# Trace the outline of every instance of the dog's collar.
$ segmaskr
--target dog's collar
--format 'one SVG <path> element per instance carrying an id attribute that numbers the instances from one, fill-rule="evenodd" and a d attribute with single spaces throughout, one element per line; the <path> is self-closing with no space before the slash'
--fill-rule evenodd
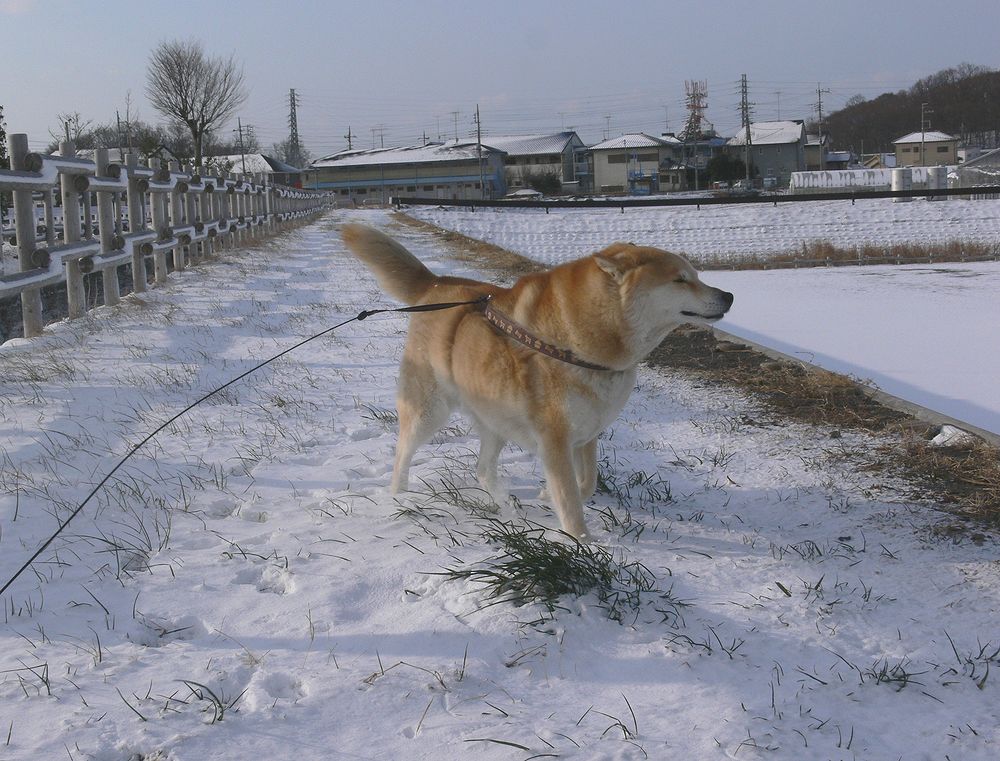
<path id="1" fill-rule="evenodd" d="M 610 371 L 612 368 L 588 362 L 577 357 L 572 351 L 555 346 L 540 339 L 524 327 L 492 306 L 491 300 L 487 299 L 483 304 L 483 314 L 486 319 L 503 334 L 536 351 L 545 355 L 573 365 L 593 370 Z"/>

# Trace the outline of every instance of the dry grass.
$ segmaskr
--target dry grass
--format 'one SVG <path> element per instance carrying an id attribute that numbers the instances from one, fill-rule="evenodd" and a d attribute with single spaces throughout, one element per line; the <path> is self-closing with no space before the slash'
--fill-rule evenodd
<path id="1" fill-rule="evenodd" d="M 984 442 L 965 449 L 943 448 L 929 445 L 938 428 L 882 404 L 871 397 L 857 380 L 800 362 L 773 359 L 745 345 L 719 339 L 712 330 L 685 326 L 669 335 L 647 360 L 650 365 L 681 371 L 705 383 L 739 389 L 779 418 L 829 428 L 835 438 L 841 429 L 883 434 L 872 466 L 890 476 L 903 476 L 911 482 L 913 498 L 933 501 L 964 519 L 1000 527 L 1000 450 Z M 397 213 L 398 222 L 435 234 L 457 259 L 473 262 L 502 277 L 515 277 L 546 268 L 535 262 L 501 248 L 451 232 Z M 910 246 L 885 249 L 864 248 L 861 253 L 867 260 L 922 257 L 920 261 L 959 261 L 982 255 L 994 258 L 1000 253 L 1000 245 L 954 244 L 939 246 Z M 810 257 L 820 254 L 857 260 L 858 251 L 817 244 L 806 249 Z M 966 534 L 969 528 L 964 522 L 955 529 Z M 780 257 L 766 266 L 779 266 Z M 783 266 L 795 266 L 789 258 Z M 748 258 L 744 268 L 752 268 Z"/>
<path id="2" fill-rule="evenodd" d="M 1000 526 L 1000 450 L 981 441 L 963 448 L 929 446 L 927 441 L 915 436 L 903 436 L 897 441 L 878 450 L 883 459 L 883 467 L 895 469 L 906 476 L 919 488 L 959 516 L 996 527 Z M 967 527 L 957 526 L 956 531 Z"/>
<path id="3" fill-rule="evenodd" d="M 763 255 L 748 255 L 736 257 L 714 257 L 697 260 L 697 265 L 702 269 L 746 270 L 848 265 L 931 263 L 1000 260 L 1000 244 L 955 241 L 932 244 L 909 243 L 884 246 L 870 244 L 843 248 L 824 241 L 803 243 L 799 250 Z"/>
<path id="4" fill-rule="evenodd" d="M 650 365 L 683 370 L 710 384 L 722 384 L 752 394 L 769 408 L 783 417 L 807 424 L 853 428 L 877 433 L 906 420 L 907 416 L 880 404 L 867 395 L 857 382 L 847 377 L 802 363 L 772 359 L 742 344 L 721 340 L 709 329 L 686 327 L 673 332 L 646 360 Z"/>

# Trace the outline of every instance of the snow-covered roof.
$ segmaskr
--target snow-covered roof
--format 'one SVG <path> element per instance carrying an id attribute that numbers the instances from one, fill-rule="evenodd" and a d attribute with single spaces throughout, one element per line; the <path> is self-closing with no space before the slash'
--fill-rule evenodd
<path id="1" fill-rule="evenodd" d="M 918 131 L 906 135 L 894 141 L 894 144 L 928 142 L 941 142 L 958 140 L 957 138 L 942 132 L 936 131 L 927 131 L 922 133 Z"/>
<path id="2" fill-rule="evenodd" d="M 578 144 L 582 144 L 575 131 L 563 131 L 558 133 L 515 136 L 488 136 L 483 138 L 483 143 L 506 153 L 511 156 L 518 156 L 552 154 L 561 153 L 575 138 Z"/>
<path id="3" fill-rule="evenodd" d="M 804 130 L 803 123 L 796 121 L 769 121 L 767 122 L 753 122 L 750 126 L 750 141 L 752 145 L 775 145 L 796 143 L 803 138 Z M 746 141 L 746 133 L 745 129 L 740 129 L 734 137 L 729 140 L 727 144 L 732 146 L 745 145 Z"/>
<path id="4" fill-rule="evenodd" d="M 259 153 L 248 153 L 213 156 L 205 156 L 202 161 L 207 164 L 231 163 L 233 172 L 243 172 L 244 162 L 247 173 L 270 173 L 274 172 L 295 173 L 301 172 L 301 169 L 292 166 L 272 157 Z"/>
<path id="5" fill-rule="evenodd" d="M 680 144 L 679 139 L 671 137 L 659 138 L 643 133 L 632 133 L 609 139 L 595 145 L 591 146 L 591 150 L 607 150 L 639 148 L 670 146 Z"/>
<path id="6" fill-rule="evenodd" d="M 343 151 L 320 158 L 311 163 L 310 168 L 337 166 L 355 166 L 426 163 L 475 160 L 478 155 L 476 141 L 450 140 L 444 143 L 436 142 L 420 145 L 387 148 L 354 150 Z M 483 154 L 499 152 L 495 149 L 483 143 L 482 148 Z"/>

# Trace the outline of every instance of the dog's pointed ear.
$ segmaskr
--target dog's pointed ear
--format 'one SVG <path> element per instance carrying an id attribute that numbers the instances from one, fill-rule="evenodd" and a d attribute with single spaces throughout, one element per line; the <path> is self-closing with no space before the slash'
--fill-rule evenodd
<path id="1" fill-rule="evenodd" d="M 632 266 L 631 258 L 623 254 L 635 246 L 630 243 L 616 243 L 593 255 L 595 263 L 618 283 L 622 282 L 626 274 Z"/>

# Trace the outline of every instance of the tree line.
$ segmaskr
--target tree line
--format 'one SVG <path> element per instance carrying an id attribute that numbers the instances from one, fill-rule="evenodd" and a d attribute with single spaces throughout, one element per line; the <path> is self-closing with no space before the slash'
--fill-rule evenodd
<path id="1" fill-rule="evenodd" d="M 147 64 L 145 91 L 151 105 L 165 119 L 164 123 L 154 124 L 133 116 L 130 96 L 126 98 L 124 113 L 116 113 L 113 119 L 97 123 L 84 119 L 78 111 L 58 114 L 59 128 L 50 131 L 49 153 L 57 152 L 60 141 L 70 138 L 78 149 L 119 148 L 145 157 L 164 155 L 190 160 L 196 167 L 202 167 L 207 157 L 262 152 L 262 147 L 252 131 L 242 130 L 238 136 L 227 135 L 221 131 L 245 102 L 249 94 L 242 67 L 233 56 L 226 58 L 209 56 L 199 41 L 162 41 L 153 51 Z M 285 162 L 293 151 L 288 140 L 271 146 L 270 154 Z M 309 161 L 308 152 L 299 146 L 299 160 Z"/>
<path id="2" fill-rule="evenodd" d="M 848 100 L 844 108 L 829 115 L 824 121 L 823 131 L 830 135 L 834 148 L 867 154 L 893 151 L 893 141 L 907 134 L 920 131 L 922 112 L 925 118 L 924 129 L 948 133 L 959 138 L 968 146 L 991 148 L 1000 146 L 1000 71 L 972 64 L 962 64 L 956 67 L 944 69 L 918 81 L 908 89 L 880 95 L 870 100 L 858 95 Z"/>

